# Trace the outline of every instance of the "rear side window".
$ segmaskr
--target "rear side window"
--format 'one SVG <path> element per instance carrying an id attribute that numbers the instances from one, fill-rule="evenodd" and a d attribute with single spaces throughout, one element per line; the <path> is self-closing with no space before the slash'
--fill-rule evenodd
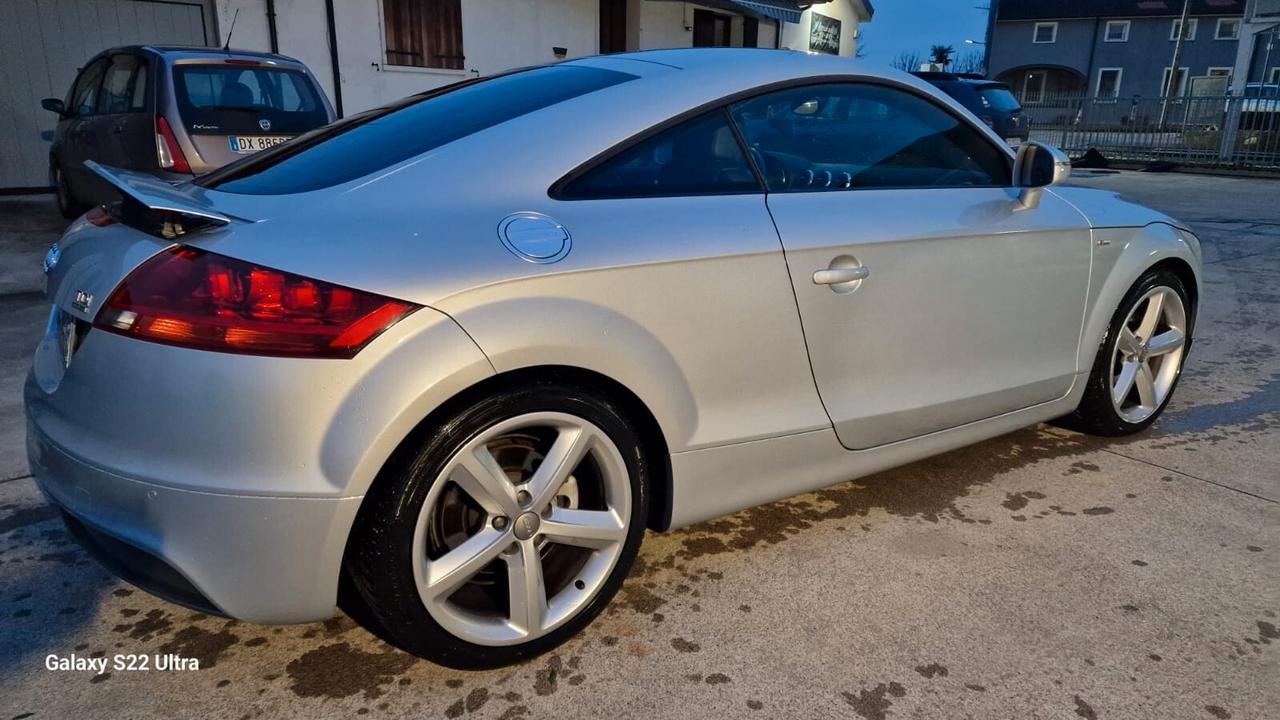
<path id="1" fill-rule="evenodd" d="M 1013 94 L 1007 88 L 991 86 L 979 89 L 979 94 L 987 105 L 1001 112 L 1013 112 L 1021 109 L 1020 105 Z"/>
<path id="2" fill-rule="evenodd" d="M 227 134 L 299 134 L 323 125 L 328 121 L 327 112 L 314 86 L 307 75 L 299 71 L 267 67 L 249 67 L 230 65 L 177 65 L 174 72 L 175 91 L 180 116 L 185 127 L 193 133 Z"/>
<path id="3" fill-rule="evenodd" d="M 723 110 L 719 109 L 661 132 L 617 154 L 563 186 L 555 195 L 565 200 L 746 193 L 760 191 L 759 185 Z"/>
<path id="4" fill-rule="evenodd" d="M 1009 185 L 1011 173 L 1008 154 L 952 112 L 910 92 L 875 84 L 843 83 L 792 88 L 751 99 L 731 107 L 733 115 L 761 165 L 771 192 L 819 191 L 882 188 L 992 187 Z"/>
<path id="5" fill-rule="evenodd" d="M 145 101 L 147 70 L 146 62 L 134 55 L 114 55 L 106 70 L 96 104 L 98 114 L 114 114 L 145 110 Z"/>
<path id="6" fill-rule="evenodd" d="M 404 99 L 391 105 L 348 118 L 305 137 L 232 164 L 199 179 L 196 183 L 227 192 L 251 194 L 284 194 L 311 191 L 356 179 L 488 128 L 563 101 L 634 79 L 634 74 L 578 66 L 556 65 L 521 71 L 477 81 L 466 82 Z"/>

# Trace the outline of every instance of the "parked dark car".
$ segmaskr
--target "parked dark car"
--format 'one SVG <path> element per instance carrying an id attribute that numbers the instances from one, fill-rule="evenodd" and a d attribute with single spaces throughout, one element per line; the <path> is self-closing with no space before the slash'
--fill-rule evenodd
<path id="1" fill-rule="evenodd" d="M 107 166 L 147 172 L 172 181 L 183 181 L 331 122 L 336 115 L 319 85 L 304 63 L 282 55 L 188 47 L 131 46 L 108 49 L 91 58 L 78 74 L 65 99 L 47 98 L 41 106 L 59 115 L 50 154 L 50 180 L 56 191 L 59 209 L 67 218 L 76 217 L 86 206 L 118 197 L 112 187 L 83 164 L 88 159 Z"/>
<path id="2" fill-rule="evenodd" d="M 972 112 L 1014 146 L 1028 140 L 1030 127 L 1029 118 L 1023 114 L 1021 106 L 1007 85 L 982 78 L 978 75 L 937 72 L 916 72 L 912 74 L 934 85 Z"/>

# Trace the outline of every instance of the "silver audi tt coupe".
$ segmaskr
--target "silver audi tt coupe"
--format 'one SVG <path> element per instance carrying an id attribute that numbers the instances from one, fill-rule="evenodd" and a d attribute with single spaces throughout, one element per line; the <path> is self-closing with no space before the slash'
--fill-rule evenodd
<path id="1" fill-rule="evenodd" d="M 181 185 L 94 165 L 124 196 L 76 221 L 45 260 L 52 311 L 25 390 L 30 467 L 77 537 L 122 577 L 176 602 L 263 624 L 328 619 L 339 605 L 407 651 L 453 667 L 488 667 L 519 661 L 555 647 L 599 615 L 628 572 L 646 529 L 662 531 L 833 484 L 1054 418 L 1101 436 L 1134 433 L 1150 425 L 1170 399 L 1191 342 L 1200 285 L 1200 243 L 1182 224 L 1109 193 L 1061 186 L 1071 167 L 1061 152 L 1032 142 L 1015 152 L 977 118 L 921 80 L 847 59 L 765 50 L 668 50 L 589 58 L 458 83 L 346 119 Z"/>

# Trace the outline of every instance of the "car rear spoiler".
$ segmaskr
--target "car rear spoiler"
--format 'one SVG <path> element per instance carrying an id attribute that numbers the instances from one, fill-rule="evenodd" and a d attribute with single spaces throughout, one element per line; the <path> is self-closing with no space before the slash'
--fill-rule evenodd
<path id="1" fill-rule="evenodd" d="M 86 160 L 84 165 L 129 197 L 154 211 L 174 213 L 202 220 L 217 225 L 225 225 L 240 218 L 212 210 L 203 195 L 206 191 L 202 188 L 191 186 L 182 187 L 176 186 L 156 177 L 142 172 L 106 167 L 92 160 Z"/>

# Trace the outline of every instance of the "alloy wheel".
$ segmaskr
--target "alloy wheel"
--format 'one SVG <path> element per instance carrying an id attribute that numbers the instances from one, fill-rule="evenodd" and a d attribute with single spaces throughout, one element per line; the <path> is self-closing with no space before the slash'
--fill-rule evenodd
<path id="1" fill-rule="evenodd" d="M 630 516 L 631 490 L 624 458 L 607 434 L 588 421 L 566 413 L 542 412 L 519 415 L 487 428 L 466 442 L 447 462 L 430 489 L 420 511 L 414 533 L 412 563 L 419 596 L 432 618 L 455 637 L 475 644 L 492 646 L 524 643 L 546 635 L 576 615 L 601 590 L 624 549 Z"/>
<path id="2" fill-rule="evenodd" d="M 1131 309 L 1120 329 L 1112 358 L 1111 399 L 1117 414 L 1128 423 L 1138 424 L 1150 418 L 1166 401 L 1179 375 L 1185 351 L 1187 327 L 1185 306 L 1178 293 L 1168 286 L 1158 286 L 1146 292 Z"/>

